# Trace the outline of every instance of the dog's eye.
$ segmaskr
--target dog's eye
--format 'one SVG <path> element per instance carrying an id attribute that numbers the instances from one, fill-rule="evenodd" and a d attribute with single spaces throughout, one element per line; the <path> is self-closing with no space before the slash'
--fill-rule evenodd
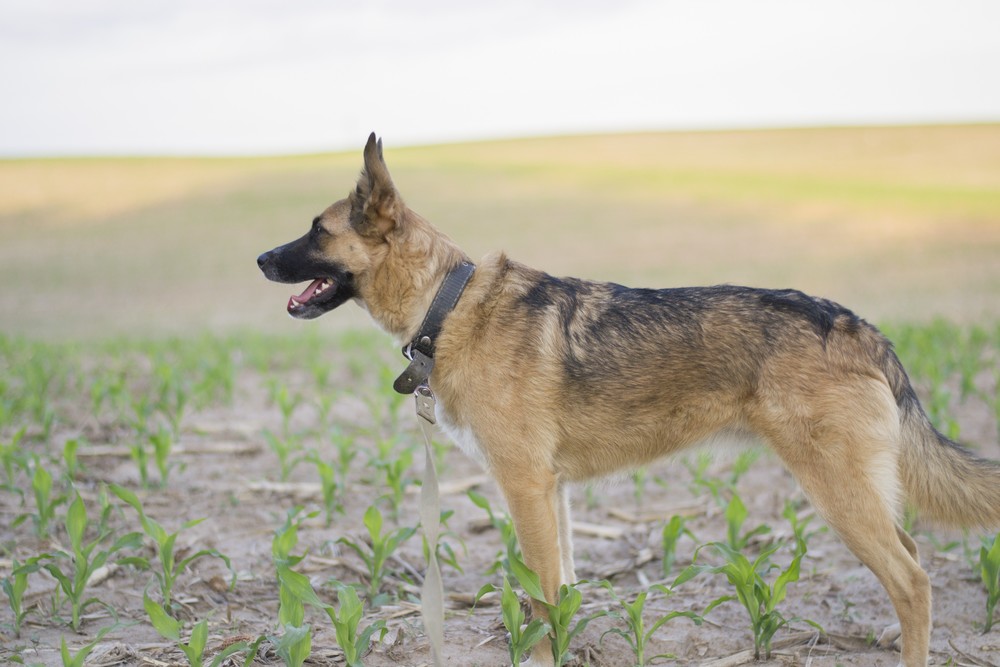
<path id="1" fill-rule="evenodd" d="M 314 218 L 310 232 L 310 237 L 314 239 L 319 237 L 321 232 L 325 231 L 321 225 L 321 218 L 319 217 Z"/>

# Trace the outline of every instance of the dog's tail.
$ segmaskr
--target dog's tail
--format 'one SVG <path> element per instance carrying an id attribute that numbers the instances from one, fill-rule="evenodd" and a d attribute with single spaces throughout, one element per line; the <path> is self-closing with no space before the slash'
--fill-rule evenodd
<path id="1" fill-rule="evenodd" d="M 883 368 L 900 410 L 902 441 L 899 462 L 901 478 L 907 497 L 921 517 L 950 525 L 991 529 L 1000 528 L 1000 464 L 977 456 L 965 448 L 949 439 L 935 429 L 923 409 L 898 358 L 890 348 L 886 352 Z"/>

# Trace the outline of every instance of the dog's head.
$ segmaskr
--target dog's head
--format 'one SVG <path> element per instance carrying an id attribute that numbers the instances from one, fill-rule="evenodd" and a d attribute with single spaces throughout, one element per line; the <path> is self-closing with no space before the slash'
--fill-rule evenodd
<path id="1" fill-rule="evenodd" d="M 288 299 L 287 310 L 291 316 L 302 319 L 311 319 L 330 311 L 352 298 L 360 298 L 365 284 L 385 253 L 388 237 L 403 220 L 404 208 L 392 181 L 382 155 L 382 144 L 372 132 L 364 151 L 364 167 L 355 189 L 348 197 L 333 204 L 313 220 L 310 230 L 301 238 L 261 254 L 256 261 L 267 279 L 284 283 L 310 282 L 301 293 Z"/>

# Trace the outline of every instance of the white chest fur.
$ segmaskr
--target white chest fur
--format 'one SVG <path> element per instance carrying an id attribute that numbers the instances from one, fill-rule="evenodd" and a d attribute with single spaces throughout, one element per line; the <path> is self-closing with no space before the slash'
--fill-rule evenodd
<path id="1" fill-rule="evenodd" d="M 446 435 L 468 456 L 485 468 L 486 464 L 479 442 L 475 434 L 469 426 L 458 426 L 450 417 L 438 401 L 435 408 L 435 415 L 438 427 Z"/>

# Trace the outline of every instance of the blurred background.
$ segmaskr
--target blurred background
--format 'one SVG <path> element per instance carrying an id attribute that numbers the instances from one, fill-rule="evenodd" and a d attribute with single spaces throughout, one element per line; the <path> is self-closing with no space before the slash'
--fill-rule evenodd
<path id="1" fill-rule="evenodd" d="M 0 333 L 55 340 L 262 330 L 275 333 L 366 326 L 361 310 L 350 305 L 312 324 L 292 321 L 283 310 L 293 287 L 267 283 L 254 266 L 257 253 L 303 234 L 313 216 L 353 187 L 368 132 L 383 136 L 387 162 L 407 203 L 452 236 L 475 258 L 495 248 L 548 271 L 645 286 L 733 283 L 796 288 L 835 299 L 874 322 L 995 322 L 1000 314 L 1000 163 L 1000 5 L 993 1 L 853 2 L 510 2 L 495 6 L 446 0 L 370 3 L 158 0 L 138 3 L 121 0 L 0 2 L 0 256 Z"/>

